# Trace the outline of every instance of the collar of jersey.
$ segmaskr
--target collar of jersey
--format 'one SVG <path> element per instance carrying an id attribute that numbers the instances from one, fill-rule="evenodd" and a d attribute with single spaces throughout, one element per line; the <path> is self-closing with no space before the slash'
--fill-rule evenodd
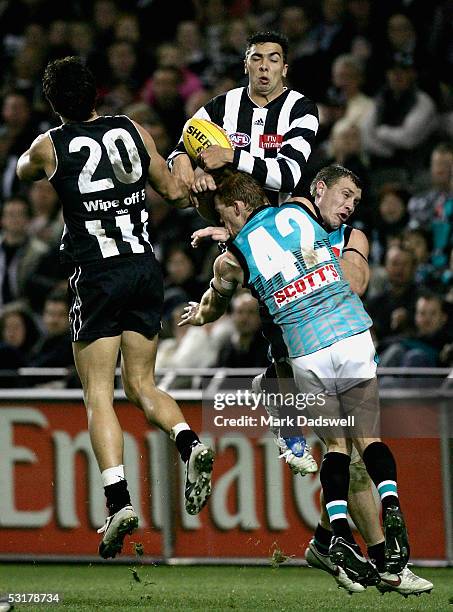
<path id="1" fill-rule="evenodd" d="M 289 88 L 285 87 L 284 88 L 282 92 L 277 97 L 270 101 L 266 104 L 262 106 L 261 106 L 253 101 L 250 95 L 249 91 L 249 87 L 248 86 L 244 89 L 246 89 L 247 95 L 250 101 L 254 107 L 259 108 L 267 108 L 269 107 L 278 101 L 282 95 L 286 94 L 289 92 Z"/>

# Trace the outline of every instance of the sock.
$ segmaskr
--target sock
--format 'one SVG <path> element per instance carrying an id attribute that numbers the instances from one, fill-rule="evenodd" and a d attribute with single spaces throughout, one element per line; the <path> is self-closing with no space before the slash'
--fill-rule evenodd
<path id="1" fill-rule="evenodd" d="M 200 441 L 197 435 L 193 430 L 189 429 L 184 429 L 177 434 L 175 438 L 175 443 L 178 450 L 180 454 L 182 461 L 186 462 L 189 459 L 192 447 Z"/>
<path id="2" fill-rule="evenodd" d="M 378 571 L 381 573 L 385 572 L 385 541 L 382 541 L 381 543 L 370 546 L 367 547 L 368 555 L 373 562 L 376 566 Z"/>
<path id="3" fill-rule="evenodd" d="M 125 465 L 122 464 L 106 469 L 101 472 L 101 476 L 102 482 L 104 487 L 108 486 L 120 481 L 125 480 L 124 467 Z"/>
<path id="4" fill-rule="evenodd" d="M 393 455 L 387 445 L 382 442 L 372 442 L 365 450 L 363 454 L 363 460 L 370 476 L 377 488 L 381 499 L 382 508 L 384 516 L 389 506 L 393 506 L 400 507 L 397 491 L 397 475 L 396 464 Z"/>
<path id="5" fill-rule="evenodd" d="M 314 535 L 314 539 L 315 545 L 321 554 L 328 555 L 329 548 L 332 536 L 332 531 L 325 529 L 322 525 L 318 523 Z"/>
<path id="6" fill-rule="evenodd" d="M 126 480 L 122 480 L 106 486 L 105 485 L 104 490 L 106 498 L 106 504 L 109 512 L 109 516 L 111 516 L 127 505 L 131 504 L 130 496 L 128 490 Z"/>
<path id="7" fill-rule="evenodd" d="M 349 485 L 349 471 L 350 457 L 345 454 L 337 452 L 328 452 L 325 456 L 322 463 L 320 474 L 320 478 L 326 507 L 333 533 L 336 536 L 340 536 L 353 543 L 355 543 L 347 518 L 347 501 Z"/>
<path id="8" fill-rule="evenodd" d="M 190 430 L 190 428 L 187 422 L 181 422 L 172 427 L 170 431 L 170 439 L 174 441 L 179 433 L 182 431 L 186 430 Z"/>

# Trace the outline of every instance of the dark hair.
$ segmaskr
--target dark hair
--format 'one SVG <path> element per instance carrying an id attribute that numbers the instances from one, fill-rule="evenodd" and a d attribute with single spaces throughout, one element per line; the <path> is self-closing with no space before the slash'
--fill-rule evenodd
<path id="1" fill-rule="evenodd" d="M 436 144 L 432 150 L 432 153 L 436 152 L 439 153 L 446 154 L 444 153 L 453 154 L 453 143 L 448 141 L 442 141 L 437 144 Z"/>
<path id="2" fill-rule="evenodd" d="M 97 91 L 95 81 L 91 72 L 83 63 L 81 59 L 75 56 L 69 56 L 48 63 L 44 73 L 43 82 L 43 90 L 46 97 L 58 114 L 70 120 L 77 121 L 87 120 L 91 115 L 95 107 Z"/>
<path id="3" fill-rule="evenodd" d="M 350 178 L 355 185 L 362 190 L 362 182 L 358 176 L 350 170 L 338 164 L 334 164 L 322 168 L 316 175 L 310 186 L 310 193 L 314 198 L 316 195 L 316 186 L 319 181 L 323 181 L 329 189 L 331 187 L 342 178 Z"/>
<path id="4" fill-rule="evenodd" d="M 425 241 L 427 248 L 427 252 L 431 252 L 433 248 L 433 238 L 432 233 L 428 230 L 422 227 L 406 227 L 402 233 L 402 238 L 403 240 L 409 236 L 414 235 L 418 235 L 422 237 Z"/>
<path id="5" fill-rule="evenodd" d="M 11 302 L 5 305 L 0 316 L 0 341 L 2 341 L 7 318 L 12 315 L 16 315 L 22 318 L 25 328 L 25 338 L 24 343 L 20 348 L 27 351 L 31 349 L 38 339 L 40 335 L 40 333 L 38 325 L 31 310 L 24 304 L 20 302 Z"/>
<path id="6" fill-rule="evenodd" d="M 243 201 L 250 209 L 255 209 L 268 203 L 267 197 L 261 185 L 250 175 L 240 171 L 230 171 L 223 174 L 221 181 L 218 185 L 216 193 L 221 197 L 223 203 L 227 206 L 232 206 L 236 200 Z"/>
<path id="7" fill-rule="evenodd" d="M 44 303 L 53 302 L 64 303 L 69 309 L 69 301 L 67 291 L 59 287 L 55 287 L 47 296 Z"/>
<path id="8" fill-rule="evenodd" d="M 444 314 L 448 314 L 448 306 L 446 301 L 443 295 L 433 290 L 425 288 L 420 291 L 417 297 L 417 301 L 422 298 L 429 301 L 437 301 L 440 306 L 441 310 Z"/>
<path id="9" fill-rule="evenodd" d="M 25 211 L 26 216 L 30 219 L 33 217 L 33 211 L 32 206 L 28 197 L 24 194 L 20 192 L 13 194 L 8 198 L 4 201 L 3 207 L 2 211 L 7 204 L 14 203 L 18 203 L 23 204 Z"/>
<path id="10" fill-rule="evenodd" d="M 382 200 L 385 195 L 392 194 L 398 197 L 403 203 L 406 208 L 408 203 L 411 196 L 411 192 L 407 190 L 404 186 L 399 183 L 388 182 L 381 185 L 378 191 L 378 201 Z"/>
<path id="11" fill-rule="evenodd" d="M 284 35 L 276 31 L 261 31 L 251 35 L 247 40 L 246 55 L 247 55 L 249 50 L 253 45 L 262 43 L 271 42 L 278 44 L 281 46 L 283 54 L 283 61 L 286 65 L 287 61 L 289 48 L 289 42 L 288 38 Z"/>

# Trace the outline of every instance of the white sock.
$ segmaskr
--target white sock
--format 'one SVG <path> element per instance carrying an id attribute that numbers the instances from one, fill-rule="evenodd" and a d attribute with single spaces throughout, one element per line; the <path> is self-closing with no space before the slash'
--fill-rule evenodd
<path id="1" fill-rule="evenodd" d="M 170 439 L 174 441 L 179 433 L 182 431 L 186 430 L 190 430 L 190 426 L 185 422 L 181 422 L 172 427 L 170 431 Z"/>
<path id="2" fill-rule="evenodd" d="M 124 469 L 124 465 L 120 465 L 105 469 L 101 474 L 103 485 L 105 487 L 116 483 L 125 480 Z"/>

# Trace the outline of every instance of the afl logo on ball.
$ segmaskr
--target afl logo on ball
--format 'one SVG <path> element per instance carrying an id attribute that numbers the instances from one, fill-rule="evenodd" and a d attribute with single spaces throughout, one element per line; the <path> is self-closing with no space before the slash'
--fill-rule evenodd
<path id="1" fill-rule="evenodd" d="M 229 138 L 233 145 L 236 147 L 242 148 L 247 146 L 251 141 L 251 140 L 250 136 L 244 133 L 234 133 L 229 135 Z"/>

